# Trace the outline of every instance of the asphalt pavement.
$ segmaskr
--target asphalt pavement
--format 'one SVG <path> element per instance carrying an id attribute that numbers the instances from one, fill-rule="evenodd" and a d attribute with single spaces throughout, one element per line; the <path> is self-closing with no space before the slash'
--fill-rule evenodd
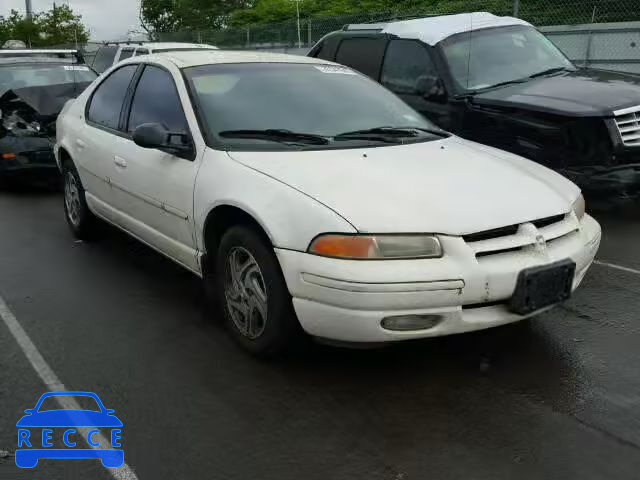
<path id="1" fill-rule="evenodd" d="M 232 343 L 216 320 L 207 313 L 198 279 L 136 241 L 114 231 L 95 244 L 74 241 L 65 223 L 59 193 L 0 192 L 0 295 L 55 375 L 68 389 L 96 392 L 124 423 L 122 439 L 126 463 L 140 480 L 183 479 L 474 479 L 638 479 L 640 467 L 640 205 L 595 213 L 605 229 L 599 259 L 572 300 L 533 320 L 493 330 L 416 342 L 375 350 L 349 350 L 317 345 L 290 358 L 262 362 L 247 355 Z M 17 446 L 16 422 L 47 389 L 4 322 L 0 321 L 0 479 L 118 479 L 118 472 L 104 469 L 97 460 L 44 460 L 31 470 L 17 469 L 12 456 Z"/>

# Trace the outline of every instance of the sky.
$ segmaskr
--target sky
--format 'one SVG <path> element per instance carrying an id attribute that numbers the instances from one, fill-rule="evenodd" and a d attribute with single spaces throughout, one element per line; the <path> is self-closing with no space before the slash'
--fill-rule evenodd
<path id="1" fill-rule="evenodd" d="M 129 30 L 141 30 L 138 18 L 139 0 L 68 0 L 69 4 L 76 14 L 81 14 L 83 23 L 90 30 L 91 40 L 125 40 Z M 25 0 L 0 0 L 0 15 L 8 15 L 11 9 L 15 9 L 23 13 L 25 12 Z M 53 4 L 53 0 L 32 0 L 33 10 L 37 12 L 50 9 Z M 56 4 L 60 5 L 68 2 L 65 0 L 56 0 Z"/>

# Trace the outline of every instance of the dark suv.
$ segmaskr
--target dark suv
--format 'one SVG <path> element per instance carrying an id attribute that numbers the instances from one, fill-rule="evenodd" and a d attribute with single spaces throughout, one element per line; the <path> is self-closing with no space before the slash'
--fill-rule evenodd
<path id="1" fill-rule="evenodd" d="M 640 193 L 640 76 L 578 67 L 566 58 L 543 34 L 522 20 L 483 13 L 473 13 L 402 21 L 385 24 L 348 25 L 343 30 L 328 34 L 310 51 L 309 55 L 347 65 L 380 82 L 441 127 L 466 138 L 519 154 L 557 170 L 573 180 L 589 193 L 613 193 L 626 196 Z"/>

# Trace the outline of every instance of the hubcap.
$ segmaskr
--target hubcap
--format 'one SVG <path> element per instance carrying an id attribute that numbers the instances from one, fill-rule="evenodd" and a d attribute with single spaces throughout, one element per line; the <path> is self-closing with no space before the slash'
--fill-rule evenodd
<path id="1" fill-rule="evenodd" d="M 80 196 L 75 177 L 71 172 L 67 172 L 65 176 L 64 186 L 65 206 L 66 204 L 67 215 L 72 224 L 77 227 L 80 222 L 80 210 L 81 212 Z"/>
<path id="2" fill-rule="evenodd" d="M 254 339 L 260 336 L 264 331 L 266 325 L 268 301 L 264 279 L 258 264 L 250 252 L 241 247 L 233 247 L 228 253 L 225 264 L 224 291 L 228 313 L 237 329 L 247 338 Z"/>

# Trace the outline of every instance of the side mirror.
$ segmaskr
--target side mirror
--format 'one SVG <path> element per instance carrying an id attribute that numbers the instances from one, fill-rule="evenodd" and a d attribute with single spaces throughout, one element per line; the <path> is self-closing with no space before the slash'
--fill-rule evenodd
<path id="1" fill-rule="evenodd" d="M 438 102 L 446 102 L 447 98 L 446 90 L 443 82 L 441 78 L 430 75 L 425 75 L 418 78 L 414 90 L 416 94 L 421 96 L 426 100 Z"/>
<path id="2" fill-rule="evenodd" d="M 116 412 L 115 411 L 114 409 L 105 409 L 104 412 L 105 414 L 110 415 Z"/>
<path id="3" fill-rule="evenodd" d="M 26 409 L 25 408 L 24 413 L 28 414 L 32 414 L 34 410 L 35 409 Z"/>
<path id="4" fill-rule="evenodd" d="M 193 146 L 188 134 L 184 133 L 170 132 L 164 125 L 157 123 L 147 123 L 139 126 L 134 130 L 132 137 L 135 144 L 143 148 L 156 149 L 182 157 L 189 158 L 193 156 Z"/>

